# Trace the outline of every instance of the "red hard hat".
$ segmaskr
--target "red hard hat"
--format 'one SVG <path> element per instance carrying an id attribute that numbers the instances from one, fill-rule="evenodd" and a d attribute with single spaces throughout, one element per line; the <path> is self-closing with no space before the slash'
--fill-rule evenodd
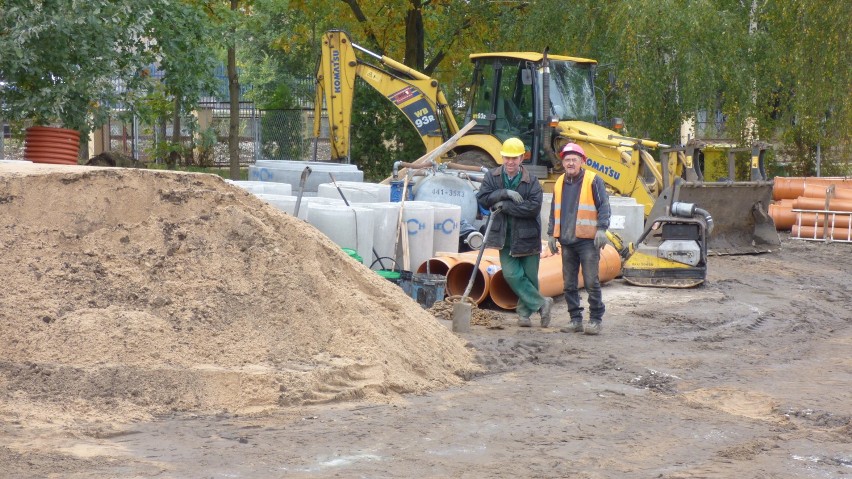
<path id="1" fill-rule="evenodd" d="M 560 159 L 564 158 L 565 155 L 569 153 L 575 153 L 580 155 L 584 161 L 587 157 L 582 147 L 575 143 L 567 143 L 562 149 L 560 153 Z"/>

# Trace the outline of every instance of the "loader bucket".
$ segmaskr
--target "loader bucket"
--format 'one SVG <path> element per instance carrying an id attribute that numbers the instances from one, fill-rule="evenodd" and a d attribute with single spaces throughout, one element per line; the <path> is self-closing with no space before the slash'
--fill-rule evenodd
<path id="1" fill-rule="evenodd" d="M 714 225 L 708 236 L 708 253 L 718 255 L 752 254 L 770 252 L 780 248 L 780 239 L 772 219 L 767 212 L 772 197 L 773 181 L 737 182 L 691 182 L 677 181 L 674 185 L 667 188 L 658 197 L 647 220 L 652 222 L 655 217 L 667 215 L 672 202 L 676 201 L 693 203 L 698 207 L 708 211 L 712 217 Z"/>

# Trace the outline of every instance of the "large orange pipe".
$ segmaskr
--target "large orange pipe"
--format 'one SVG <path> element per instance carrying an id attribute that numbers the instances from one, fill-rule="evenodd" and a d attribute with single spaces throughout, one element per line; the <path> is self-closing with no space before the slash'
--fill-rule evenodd
<path id="1" fill-rule="evenodd" d="M 446 276 L 446 284 L 447 294 L 451 296 L 463 296 L 472 275 L 475 272 L 474 282 L 468 297 L 473 300 L 478 304 L 482 303 L 488 296 L 492 279 L 492 275 L 488 273 L 489 266 L 499 266 L 499 260 L 487 259 L 483 257 L 480 262 L 478 269 L 474 270 L 475 264 L 475 258 L 469 260 L 465 258 L 460 258 L 458 262 L 449 269 Z"/>
<path id="2" fill-rule="evenodd" d="M 789 206 L 782 203 L 770 204 L 768 208 L 768 213 L 772 218 L 777 230 L 780 231 L 788 231 L 796 222 L 796 213 L 792 212 L 792 204 L 793 200 L 780 200 L 783 201 L 789 201 Z"/>
<path id="3" fill-rule="evenodd" d="M 425 273 L 436 274 L 446 276 L 450 269 L 459 262 L 459 259 L 455 257 L 445 256 L 438 256 L 430 259 L 420 265 L 416 272 L 419 273 Z"/>
<path id="4" fill-rule="evenodd" d="M 826 201 L 824 198 L 814 198 L 800 197 L 794 202 L 793 209 L 812 210 L 824 210 Z M 852 211 L 852 200 L 830 198 L 829 201 L 829 209 L 835 211 L 844 211 L 842 212 Z"/>
<path id="5" fill-rule="evenodd" d="M 825 198 L 827 193 L 828 185 L 805 184 L 804 191 L 802 196 L 814 198 Z M 841 199 L 852 199 L 852 187 L 840 187 L 835 184 L 834 194 L 834 198 Z"/>
<path id="6" fill-rule="evenodd" d="M 822 227 L 808 226 L 800 226 L 794 225 L 791 232 L 791 236 L 803 238 L 820 239 L 825 239 L 826 229 Z M 848 226 L 845 228 L 835 228 L 829 238 L 838 241 L 852 241 L 852 231 Z M 832 228 L 828 228 L 828 232 L 832 232 Z"/>
<path id="7" fill-rule="evenodd" d="M 812 213 L 802 212 L 800 223 L 803 226 L 823 226 L 826 222 L 826 214 L 818 213 Z M 846 214 L 840 214 L 836 215 L 828 214 L 828 218 L 827 222 L 829 227 L 833 226 L 836 228 L 847 228 L 850 224 L 850 216 Z"/>
<path id="8" fill-rule="evenodd" d="M 838 187 L 848 188 L 852 188 L 852 178 L 842 177 L 774 177 L 773 199 L 777 200 L 782 199 L 794 199 L 804 195 L 806 185 L 822 185 L 826 186 L 834 184 Z"/>
<path id="9" fill-rule="evenodd" d="M 561 253 L 553 254 L 546 253 L 541 260 L 539 268 L 539 290 L 544 297 L 554 297 L 562 294 L 564 290 L 562 271 Z M 491 278 L 490 295 L 493 302 L 501 308 L 511 310 L 516 308 L 518 300 L 517 296 L 505 280 L 501 269 Z M 612 280 L 621 274 L 621 257 L 612 245 L 607 244 L 601 252 L 599 267 L 599 279 L 602 284 Z M 578 287 L 582 288 L 584 284 L 581 270 L 578 276 Z"/>

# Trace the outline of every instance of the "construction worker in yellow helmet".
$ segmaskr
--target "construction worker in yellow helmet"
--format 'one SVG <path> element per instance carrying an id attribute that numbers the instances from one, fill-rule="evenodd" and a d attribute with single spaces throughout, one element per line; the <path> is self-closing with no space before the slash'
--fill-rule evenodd
<path id="1" fill-rule="evenodd" d="M 539 312 L 541 327 L 546 328 L 550 323 L 553 299 L 542 296 L 539 291 L 538 274 L 541 249 L 541 229 L 540 212 L 542 205 L 543 192 L 537 177 L 521 164 L 527 152 L 523 143 L 519 138 L 509 138 L 502 144 L 501 153 L 503 164 L 488 171 L 485 175 L 477 197 L 478 202 L 482 207 L 499 211 L 491 221 L 491 227 L 485 247 L 499 249 L 501 266 L 504 278 L 518 297 L 518 327 L 532 327 L 531 316 Z"/>

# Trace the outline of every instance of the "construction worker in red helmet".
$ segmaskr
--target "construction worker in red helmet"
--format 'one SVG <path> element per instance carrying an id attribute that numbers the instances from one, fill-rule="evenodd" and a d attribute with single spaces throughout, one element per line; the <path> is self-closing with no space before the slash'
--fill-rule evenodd
<path id="1" fill-rule="evenodd" d="M 548 246 L 554 254 L 561 248 L 562 254 L 564 293 L 571 322 L 569 327 L 561 328 L 561 332 L 583 332 L 590 335 L 600 334 L 605 309 L 599 279 L 600 250 L 607 244 L 606 231 L 609 227 L 611 212 L 605 181 L 593 172 L 581 167 L 588 159 L 582 147 L 574 143 L 568 143 L 560 150 L 560 156 L 565 173 L 556 180 L 547 231 L 548 235 Z M 583 314 L 578 287 L 578 277 L 581 265 L 585 288 L 588 294 L 589 310 L 589 322 L 583 327 Z"/>

